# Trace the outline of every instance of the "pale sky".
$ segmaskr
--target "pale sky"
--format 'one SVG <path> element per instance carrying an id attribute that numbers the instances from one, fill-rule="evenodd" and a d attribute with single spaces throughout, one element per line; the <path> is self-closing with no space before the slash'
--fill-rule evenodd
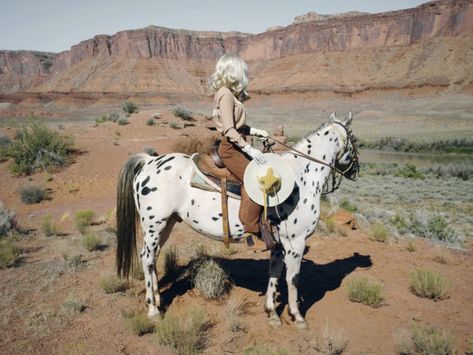
<path id="1" fill-rule="evenodd" d="M 369 12 L 373 13 L 414 7 L 427 1 L 421 0 L 301 0 L 172 0 L 165 1 L 161 0 L 0 0 L 0 49 L 16 50 L 21 49 L 57 52 L 69 49 L 73 45 L 99 34 L 113 34 L 122 30 L 142 28 L 150 25 L 193 30 L 222 31 L 236 31 L 252 33 L 259 33 L 274 25 L 288 26 L 295 17 L 313 11 L 323 14 L 330 14 L 351 11 Z"/>

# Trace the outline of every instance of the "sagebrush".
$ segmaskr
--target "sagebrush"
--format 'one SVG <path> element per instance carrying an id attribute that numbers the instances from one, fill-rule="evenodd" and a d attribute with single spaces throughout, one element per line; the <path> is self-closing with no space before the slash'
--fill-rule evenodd
<path id="1" fill-rule="evenodd" d="M 20 126 L 16 129 L 15 137 L 8 148 L 8 156 L 14 160 L 10 170 L 15 174 L 20 175 L 24 174 L 28 175 L 38 171 L 46 170 L 47 171 L 56 168 L 66 166 L 71 160 L 71 155 L 75 150 L 73 137 L 63 135 L 49 128 L 39 121 L 34 121 L 26 125 Z"/>

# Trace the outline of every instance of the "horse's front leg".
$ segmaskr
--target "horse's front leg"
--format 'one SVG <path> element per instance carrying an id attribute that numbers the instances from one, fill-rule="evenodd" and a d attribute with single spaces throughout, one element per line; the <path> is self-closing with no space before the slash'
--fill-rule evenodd
<path id="1" fill-rule="evenodd" d="M 283 254 L 282 250 L 277 250 L 272 250 L 270 258 L 270 268 L 269 273 L 270 277 L 266 294 L 266 299 L 265 310 L 268 315 L 269 319 L 269 324 L 274 327 L 281 326 L 281 321 L 275 309 L 275 302 L 277 287 L 278 280 L 282 274 L 284 266 L 283 258 Z"/>
<path id="2" fill-rule="evenodd" d="M 302 242 L 293 242 L 290 247 L 286 249 L 285 259 L 286 269 L 286 279 L 288 291 L 288 312 L 292 319 L 295 320 L 297 327 L 302 329 L 307 327 L 304 317 L 300 313 L 298 305 L 298 289 L 300 268 L 305 245 L 304 238 L 302 238 Z"/>

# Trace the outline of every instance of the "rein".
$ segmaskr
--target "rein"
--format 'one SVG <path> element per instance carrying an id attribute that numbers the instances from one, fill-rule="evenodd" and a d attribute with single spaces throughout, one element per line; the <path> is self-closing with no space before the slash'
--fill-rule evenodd
<path id="1" fill-rule="evenodd" d="M 348 167 L 343 171 L 337 168 L 335 165 L 329 164 L 321 160 L 312 157 L 272 137 L 269 136 L 265 139 L 271 139 L 277 143 L 287 148 L 296 155 L 317 163 L 328 167 L 341 175 L 346 178 L 353 181 L 357 179 L 346 175 L 347 172 L 350 171 L 353 166 L 357 161 L 356 154 L 352 159 Z M 342 124 L 338 122 L 333 122 L 340 125 L 344 128 L 347 133 L 347 137 L 344 152 L 346 149 L 351 136 L 346 127 Z"/>

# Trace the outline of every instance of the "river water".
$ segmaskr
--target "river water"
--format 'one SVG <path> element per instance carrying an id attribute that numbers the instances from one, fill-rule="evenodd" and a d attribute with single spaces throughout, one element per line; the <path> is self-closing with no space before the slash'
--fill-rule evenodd
<path id="1" fill-rule="evenodd" d="M 393 163 L 404 164 L 409 163 L 414 165 L 419 168 L 428 168 L 435 164 L 444 164 L 466 162 L 464 163 L 473 164 L 473 156 L 469 155 L 445 154 L 425 154 L 413 153 L 391 152 L 372 150 L 360 150 L 359 159 L 361 163 Z"/>

